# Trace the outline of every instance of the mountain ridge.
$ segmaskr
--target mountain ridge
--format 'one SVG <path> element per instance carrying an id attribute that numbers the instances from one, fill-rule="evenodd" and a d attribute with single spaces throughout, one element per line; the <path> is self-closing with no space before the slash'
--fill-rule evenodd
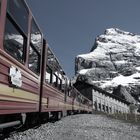
<path id="1" fill-rule="evenodd" d="M 105 30 L 104 34 L 101 35 L 96 38 L 93 46 L 90 53 L 85 54 L 81 54 L 77 56 L 75 62 L 75 70 L 77 73 L 77 77 L 81 76 L 87 83 L 95 85 L 111 93 L 116 94 L 112 92 L 114 91 L 114 89 L 121 85 L 121 89 L 122 88 L 126 90 L 120 90 L 120 92 L 123 91 L 127 91 L 127 93 L 121 93 L 119 94 L 124 94 L 125 98 L 127 100 L 133 103 L 140 102 L 140 62 L 139 64 L 140 58 L 140 35 L 138 35 L 118 29 L 119 28 L 110 28 Z M 125 97 L 128 97 L 125 94 L 129 94 L 129 99 Z M 133 93 L 132 91 L 133 88 Z M 131 95 L 131 100 L 130 98 Z"/>

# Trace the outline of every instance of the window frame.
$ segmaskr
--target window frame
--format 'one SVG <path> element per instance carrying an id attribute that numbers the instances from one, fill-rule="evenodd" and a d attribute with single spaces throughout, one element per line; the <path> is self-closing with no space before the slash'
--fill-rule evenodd
<path id="1" fill-rule="evenodd" d="M 18 26 L 26 36 L 28 35 L 28 21 L 29 21 L 29 14 L 30 13 L 28 8 L 24 0 L 20 1 L 22 3 L 22 5 L 24 7 L 24 9 L 25 10 L 28 16 L 27 17 L 27 24 L 26 27 L 27 27 L 27 29 L 24 28 L 23 25 L 19 21 L 18 19 L 16 19 L 17 17 L 14 15 L 13 12 L 10 11 L 9 7 L 8 7 L 9 5 L 8 5 L 9 3 L 8 2 L 11 2 L 11 0 L 7 0 L 7 12 L 13 20 L 16 21 L 16 23 Z M 13 1 L 13 0 L 12 0 Z M 13 2 L 14 3 L 14 2 Z M 23 14 L 22 14 L 23 15 Z M 26 31 L 25 31 L 26 30 Z"/>
<path id="2" fill-rule="evenodd" d="M 28 68 L 34 73 L 38 75 L 42 72 L 40 71 L 41 65 L 41 58 L 43 46 L 43 39 L 42 34 L 34 18 L 32 17 L 30 25 L 30 37 L 29 41 L 30 41 L 29 49 L 30 51 L 30 47 L 35 51 L 38 57 L 38 60 L 37 71 L 31 70 L 29 66 L 30 52 L 29 50 L 28 55 Z M 32 29 L 33 25 L 32 27 L 33 24 L 31 23 L 35 23 L 34 24 L 38 30 L 38 32 L 39 32 L 41 37 L 40 40 L 40 46 L 39 44 L 38 49 L 37 47 L 32 41 L 32 33 L 33 35 Z"/>
<path id="3" fill-rule="evenodd" d="M 64 72 L 61 67 L 57 59 L 49 47 L 47 49 L 47 55 L 46 60 L 47 58 L 46 62 L 45 76 L 44 76 L 45 78 L 45 83 L 48 84 L 49 84 L 57 89 L 62 92 L 65 93 L 65 89 L 63 89 L 64 86 L 63 87 L 63 82 L 65 83 L 64 85 L 66 85 L 66 80 L 64 78 L 64 74 L 65 76 Z M 47 70 L 49 69 L 51 72 L 50 74 L 49 72 L 50 76 L 49 74 L 50 81 L 49 83 L 47 79 L 46 81 L 46 77 L 49 77 L 47 76 L 46 75 L 48 74 Z M 55 77 L 55 80 L 52 78 Z"/>
<path id="4" fill-rule="evenodd" d="M 45 82 L 48 84 L 52 84 L 52 69 L 47 65 L 46 64 L 45 76 Z M 46 75 L 49 73 L 49 79 L 46 79 L 47 76 Z M 51 71 L 50 72 L 50 74 L 48 71 L 47 70 Z M 49 81 L 48 82 L 48 80 L 49 80 Z"/>
<path id="5" fill-rule="evenodd" d="M 22 29 L 22 25 L 20 25 L 18 21 L 19 21 L 12 13 L 8 8 L 9 1 L 7 0 L 7 7 L 6 12 L 4 32 L 3 39 L 3 47 L 4 51 L 14 59 L 21 63 L 21 64 L 25 65 L 26 61 L 26 57 L 27 45 L 28 35 L 27 37 L 28 32 L 28 28 L 29 16 L 29 10 L 25 2 L 26 1 L 22 1 L 22 5 L 26 10 L 26 16 L 27 14 L 26 18 L 27 18 L 26 24 L 27 22 L 26 27 L 27 32 L 26 34 L 23 27 Z M 7 27 L 6 26 L 6 22 L 9 22 L 14 30 L 18 33 L 23 37 L 23 41 L 22 48 L 23 48 L 22 53 L 23 53 L 20 61 L 18 58 L 19 57 L 16 57 L 7 51 L 4 44 L 6 32 Z M 0 0 L 0 4 L 2 4 L 2 2 L 4 1 Z"/>
<path id="6" fill-rule="evenodd" d="M 25 64 L 26 58 L 27 43 L 27 37 L 23 32 L 19 26 L 17 25 L 16 21 L 12 18 L 8 12 L 7 11 L 6 16 L 5 23 L 9 21 L 9 22 L 13 27 L 23 38 L 23 46 L 22 44 L 23 48 L 23 52 L 22 50 L 23 54 L 22 57 L 22 61 L 19 60 L 11 54 L 6 50 L 5 45 L 3 45 L 4 47 L 5 52 L 11 56 L 19 62 L 23 64 Z M 5 35 L 6 31 L 6 23 L 5 26 L 4 36 L 5 38 L 6 33 Z M 5 40 L 3 37 L 3 43 Z"/>
<path id="7" fill-rule="evenodd" d="M 36 49 L 32 44 L 33 43 L 30 43 L 29 47 L 29 51 L 31 47 L 32 49 L 35 53 L 36 53 L 38 57 L 37 62 L 38 66 L 37 64 L 37 71 L 32 70 L 29 65 L 30 54 L 30 50 L 29 52 L 28 59 L 28 68 L 34 73 L 38 75 L 40 74 L 40 66 L 41 60 L 41 56 Z"/>
<path id="8" fill-rule="evenodd" d="M 33 47 L 34 45 L 34 47 L 39 54 L 41 55 L 41 52 L 43 44 L 43 39 L 42 34 L 34 18 L 32 17 L 31 23 L 30 26 L 31 24 L 30 33 L 30 45 L 31 43 Z M 32 33 L 33 35 L 34 33 L 33 29 L 35 29 L 31 27 L 34 27 L 39 31 L 36 32 L 39 32 L 40 36 L 40 45 L 38 45 L 40 47 L 37 48 L 37 45 L 35 43 L 33 43 Z M 35 26 L 33 26 L 33 25 L 34 25 Z M 40 49 L 40 50 L 39 51 L 39 49 Z"/>

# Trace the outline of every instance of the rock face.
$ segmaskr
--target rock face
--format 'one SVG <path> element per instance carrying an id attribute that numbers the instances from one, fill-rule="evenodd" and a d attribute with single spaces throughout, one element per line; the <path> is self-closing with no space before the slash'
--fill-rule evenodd
<path id="1" fill-rule="evenodd" d="M 140 36 L 127 32 L 121 30 L 116 28 L 111 28 L 105 30 L 104 34 L 101 35 L 96 38 L 93 46 L 90 53 L 78 55 L 76 58 L 75 65 L 75 70 L 77 74 L 77 77 L 83 77 L 82 79 L 88 83 L 98 86 L 112 93 L 114 89 L 115 88 L 116 88 L 120 85 L 131 95 L 137 100 L 139 100 L 140 96 L 139 88 L 140 86 Z M 133 99 L 131 99 L 131 102 L 134 102 Z"/>

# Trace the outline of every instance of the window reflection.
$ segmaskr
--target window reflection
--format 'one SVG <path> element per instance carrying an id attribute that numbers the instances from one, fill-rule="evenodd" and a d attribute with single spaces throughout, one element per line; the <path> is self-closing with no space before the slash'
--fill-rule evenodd
<path id="1" fill-rule="evenodd" d="M 54 87 L 57 87 L 57 76 L 54 74 L 53 73 L 52 82 Z"/>
<path id="2" fill-rule="evenodd" d="M 40 59 L 39 55 L 36 51 L 32 46 L 30 46 L 29 57 L 29 69 L 36 73 L 37 75 L 39 73 L 40 67 L 39 68 L 40 63 L 39 65 Z"/>
<path id="3" fill-rule="evenodd" d="M 61 89 L 61 80 L 62 79 L 58 78 L 58 89 Z"/>
<path id="4" fill-rule="evenodd" d="M 45 81 L 48 83 L 52 83 L 52 78 L 51 80 L 52 75 L 52 71 L 47 65 L 46 67 L 46 72 Z"/>
<path id="5" fill-rule="evenodd" d="M 59 75 L 61 68 L 58 61 L 50 49 L 48 47 L 47 56 L 47 62 L 50 68 L 54 70 L 52 71 L 57 75 Z"/>
<path id="6" fill-rule="evenodd" d="M 47 56 L 47 62 L 50 68 L 53 69 L 54 65 L 54 56 L 50 49 L 48 47 Z"/>
<path id="7" fill-rule="evenodd" d="M 64 77 L 62 77 L 62 92 L 66 91 L 65 90 L 65 86 L 66 82 Z"/>
<path id="8" fill-rule="evenodd" d="M 42 38 L 41 33 L 36 24 L 34 20 L 32 20 L 31 31 L 31 42 L 35 48 L 36 48 L 39 53 L 41 52 L 42 40 Z"/>
<path id="9" fill-rule="evenodd" d="M 27 8 L 23 0 L 8 0 L 7 7 L 7 9 L 10 14 L 21 28 L 22 28 L 25 33 L 27 34 L 28 30 L 28 17 L 29 13 Z M 22 14 L 22 18 L 21 16 Z"/>
<path id="10" fill-rule="evenodd" d="M 55 87 L 60 90 L 64 92 L 65 90 L 65 81 L 66 83 L 64 76 L 65 74 L 60 65 L 57 59 L 50 49 L 51 48 L 48 48 L 47 53 L 47 62 L 46 66 L 47 64 L 46 73 L 46 77 L 45 75 L 46 79 L 46 82 L 49 83 L 50 83 Z M 48 82 L 49 81 L 51 82 Z"/>
<path id="11" fill-rule="evenodd" d="M 41 53 L 42 43 L 42 39 L 41 32 L 40 32 L 38 27 L 35 22 L 33 18 L 31 26 L 31 32 L 30 36 L 31 34 L 30 40 L 31 38 L 30 44 L 32 45 L 30 45 L 29 60 L 29 69 L 30 69 L 37 74 L 41 73 L 40 72 L 40 63 Z"/>
<path id="12" fill-rule="evenodd" d="M 4 47 L 5 51 L 9 53 L 12 56 L 18 60 L 18 61 L 23 62 L 24 60 L 23 54 L 24 50 L 24 42 L 25 42 L 24 38 L 19 32 L 13 25 L 7 17 L 6 22 L 5 30 L 4 41 Z"/>

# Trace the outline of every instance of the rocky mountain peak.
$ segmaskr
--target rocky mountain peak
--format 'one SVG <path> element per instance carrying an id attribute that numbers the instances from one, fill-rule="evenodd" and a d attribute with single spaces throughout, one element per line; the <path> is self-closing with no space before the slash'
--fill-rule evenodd
<path id="1" fill-rule="evenodd" d="M 132 33 L 121 30 L 117 28 L 111 28 L 105 30 L 104 34 L 101 35 L 96 38 L 95 41 L 94 45 L 91 52 L 90 53 L 78 55 L 76 58 L 75 70 L 76 70 L 78 76 L 84 76 L 89 83 L 100 87 L 112 93 L 114 88 L 115 88 L 120 85 L 121 85 L 128 88 L 135 87 L 137 88 L 140 84 L 140 36 Z M 137 95 L 137 99 L 139 98 L 140 94 L 140 93 L 136 93 Z"/>
<path id="2" fill-rule="evenodd" d="M 109 35 L 116 35 L 120 34 L 125 35 L 130 35 L 134 36 L 135 34 L 121 30 L 117 28 L 108 28 L 110 29 L 106 29 L 104 33 L 104 34 Z"/>

